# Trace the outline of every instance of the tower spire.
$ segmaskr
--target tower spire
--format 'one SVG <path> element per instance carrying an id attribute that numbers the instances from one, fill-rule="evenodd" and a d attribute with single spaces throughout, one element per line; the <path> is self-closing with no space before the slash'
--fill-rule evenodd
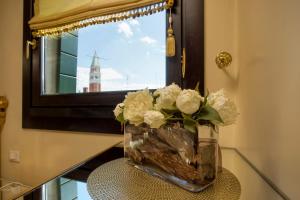
<path id="1" fill-rule="evenodd" d="M 96 65 L 100 67 L 100 62 L 99 61 L 100 59 L 98 55 L 97 56 L 97 51 L 95 50 L 93 57 L 91 66 L 96 66 Z"/>

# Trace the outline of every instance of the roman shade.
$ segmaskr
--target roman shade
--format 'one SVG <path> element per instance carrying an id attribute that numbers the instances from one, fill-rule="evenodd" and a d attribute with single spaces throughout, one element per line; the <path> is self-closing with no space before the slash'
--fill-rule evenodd
<path id="1" fill-rule="evenodd" d="M 48 35 L 58 35 L 64 32 L 71 31 L 91 25 L 108 23 L 151 14 L 172 7 L 174 0 L 35 0 L 34 7 L 34 15 L 29 22 L 29 25 L 32 31 L 33 35 L 38 37 Z"/>

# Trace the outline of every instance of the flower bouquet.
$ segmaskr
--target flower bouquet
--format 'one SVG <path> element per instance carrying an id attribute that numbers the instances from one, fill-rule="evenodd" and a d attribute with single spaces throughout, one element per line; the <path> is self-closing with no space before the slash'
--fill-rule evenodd
<path id="1" fill-rule="evenodd" d="M 126 96 L 124 102 L 117 105 L 114 111 L 116 118 L 124 127 L 124 146 L 125 154 L 129 159 L 130 163 L 139 169 L 173 183 L 189 191 L 198 192 L 204 189 L 213 183 L 216 178 L 218 171 L 218 166 L 221 165 L 221 157 L 218 144 L 218 126 L 230 125 L 235 122 L 238 115 L 235 104 L 228 98 L 223 90 L 221 90 L 203 97 L 200 95 L 198 90 L 182 89 L 177 84 L 172 84 L 151 93 L 148 89 L 135 92 L 129 92 Z"/>

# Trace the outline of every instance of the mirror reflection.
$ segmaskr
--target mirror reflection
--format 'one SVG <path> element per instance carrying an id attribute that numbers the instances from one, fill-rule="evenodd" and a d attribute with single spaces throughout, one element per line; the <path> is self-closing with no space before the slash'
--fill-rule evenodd
<path id="1" fill-rule="evenodd" d="M 166 78 L 166 60 L 165 53 L 166 21 L 166 12 L 162 12 L 147 16 L 114 23 L 103 24 L 79 29 L 78 31 L 65 33 L 60 37 L 43 37 L 42 56 L 43 65 L 42 76 L 42 94 L 48 95 L 54 94 L 101 92 L 132 90 L 137 90 L 146 88 L 153 89 L 165 86 Z"/>

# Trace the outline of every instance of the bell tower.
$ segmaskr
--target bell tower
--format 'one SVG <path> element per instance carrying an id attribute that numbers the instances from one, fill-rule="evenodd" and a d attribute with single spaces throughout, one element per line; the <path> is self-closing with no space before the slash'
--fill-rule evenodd
<path id="1" fill-rule="evenodd" d="M 101 80 L 100 63 L 100 59 L 95 51 L 90 68 L 89 86 L 89 92 L 100 92 L 101 90 Z"/>

